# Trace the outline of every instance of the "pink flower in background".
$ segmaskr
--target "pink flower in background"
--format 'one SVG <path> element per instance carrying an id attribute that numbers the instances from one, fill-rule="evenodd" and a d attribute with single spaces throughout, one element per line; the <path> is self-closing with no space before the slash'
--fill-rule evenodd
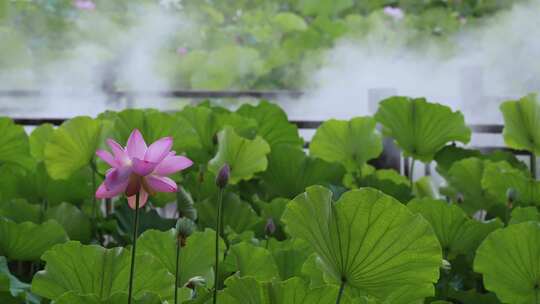
<path id="1" fill-rule="evenodd" d="M 399 8 L 392 7 L 390 6 L 388 6 L 383 9 L 384 14 L 385 14 L 395 19 L 396 20 L 400 20 L 404 18 L 404 12 Z"/>
<path id="2" fill-rule="evenodd" d="M 73 4 L 74 4 L 75 7 L 81 10 L 95 10 L 96 6 L 94 2 L 91 0 L 74 0 Z"/>
<path id="3" fill-rule="evenodd" d="M 181 55 L 182 56 L 186 55 L 188 53 L 188 49 L 185 47 L 180 47 L 176 49 L 177 54 Z"/>
<path id="4" fill-rule="evenodd" d="M 178 156 L 172 149 L 172 137 L 164 137 L 147 146 L 139 130 L 135 129 L 131 134 L 124 148 L 112 139 L 106 140 L 112 151 L 112 154 L 104 150 L 97 150 L 95 154 L 112 167 L 107 171 L 105 180 L 98 188 L 96 192 L 96 198 L 112 198 L 124 192 L 128 198 L 128 203 L 131 208 L 135 209 L 136 205 L 136 193 L 140 194 L 139 207 L 143 207 L 146 203 L 149 195 L 153 195 L 157 192 L 177 192 L 177 186 L 175 182 L 166 176 L 188 168 L 194 163 L 191 160 L 183 156 Z"/>

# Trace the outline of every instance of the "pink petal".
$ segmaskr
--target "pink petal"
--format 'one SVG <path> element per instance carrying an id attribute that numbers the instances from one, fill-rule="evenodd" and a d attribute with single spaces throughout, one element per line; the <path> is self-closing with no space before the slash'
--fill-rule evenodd
<path id="1" fill-rule="evenodd" d="M 113 153 L 114 157 L 119 164 L 125 164 L 129 163 L 129 158 L 126 152 L 120 144 L 119 144 L 115 141 L 111 139 L 108 139 L 107 142 L 111 149 Z"/>
<path id="2" fill-rule="evenodd" d="M 173 141 L 172 137 L 164 137 L 151 144 L 146 151 L 144 159 L 148 161 L 158 163 L 164 159 L 169 153 L 172 147 Z"/>
<path id="3" fill-rule="evenodd" d="M 120 187 L 109 189 L 108 190 L 106 186 L 104 181 L 98 188 L 95 195 L 97 199 L 112 198 L 118 195 L 123 192 L 125 188 Z"/>
<path id="4" fill-rule="evenodd" d="M 149 192 L 151 192 L 155 191 L 156 192 L 176 192 L 177 190 L 177 186 L 175 182 L 171 179 L 167 177 L 157 176 L 154 175 L 150 175 L 145 177 L 146 184 L 150 187 L 152 191 Z"/>
<path id="5" fill-rule="evenodd" d="M 192 161 L 186 157 L 182 156 L 171 155 L 169 154 L 164 160 L 159 163 L 154 172 L 155 174 L 164 176 L 167 175 L 172 174 L 185 169 L 193 165 L 193 161 Z"/>
<path id="6" fill-rule="evenodd" d="M 112 154 L 107 151 L 103 150 L 97 150 L 96 153 L 96 155 L 112 167 L 117 167 L 118 165 Z"/>
<path id="7" fill-rule="evenodd" d="M 126 188 L 129 180 L 129 177 L 131 173 L 131 168 L 129 167 L 122 167 L 118 168 L 114 168 L 111 170 L 107 171 L 105 180 L 105 184 L 108 189 L 111 189 L 119 187 L 120 185 L 124 185 L 123 188 Z"/>
<path id="8" fill-rule="evenodd" d="M 127 153 L 130 158 L 135 158 L 144 159 L 145 154 L 147 150 L 147 146 L 142 135 L 138 129 L 134 129 L 129 138 L 128 139 L 126 147 Z"/>
<path id="9" fill-rule="evenodd" d="M 145 176 L 153 172 L 156 167 L 158 163 L 148 161 L 139 159 L 140 158 L 133 158 L 132 160 L 132 164 L 133 172 L 140 176 Z"/>
<path id="10" fill-rule="evenodd" d="M 148 198 L 148 194 L 142 187 L 139 193 L 139 208 L 140 208 L 144 207 L 146 203 Z M 132 209 L 136 209 L 136 195 L 134 195 L 128 197 L 128 204 Z"/>

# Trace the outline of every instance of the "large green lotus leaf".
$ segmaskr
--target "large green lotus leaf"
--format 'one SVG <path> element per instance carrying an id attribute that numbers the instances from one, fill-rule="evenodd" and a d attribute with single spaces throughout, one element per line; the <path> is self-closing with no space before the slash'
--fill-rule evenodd
<path id="1" fill-rule="evenodd" d="M 183 286 L 190 279 L 196 276 L 201 276 L 205 278 L 208 287 L 213 286 L 213 269 L 215 261 L 214 253 L 215 239 L 215 231 L 207 229 L 203 232 L 197 231 L 188 238 L 185 247 L 181 247 L 180 260 L 179 287 Z M 148 230 L 139 237 L 138 244 L 138 248 L 139 252 L 151 255 L 161 262 L 164 267 L 174 276 L 176 268 L 176 235 L 175 228 L 167 231 Z M 220 239 L 221 245 L 220 259 L 223 259 L 223 254 L 225 250 L 225 243 Z"/>
<path id="2" fill-rule="evenodd" d="M 37 126 L 32 132 L 29 137 L 29 142 L 30 152 L 33 157 L 37 160 L 42 161 L 44 158 L 44 152 L 45 146 L 54 133 L 54 126 L 48 123 Z"/>
<path id="3" fill-rule="evenodd" d="M 1 303 L 6 304 L 18 304 L 22 303 L 29 304 L 37 304 L 41 303 L 40 299 L 36 296 L 31 293 L 30 290 L 31 285 L 20 281 L 18 278 L 10 273 L 7 262 L 5 257 L 0 256 L 0 299 Z"/>
<path id="4" fill-rule="evenodd" d="M 2 134 L 0 141 L 0 164 L 7 163 L 11 163 L 19 165 L 27 169 L 31 168 L 33 161 L 30 155 L 29 141 L 26 133 L 23 127 L 15 124 L 10 118 L 0 117 L 0 134 Z"/>
<path id="5" fill-rule="evenodd" d="M 536 181 L 520 170 L 513 167 L 505 162 L 498 162 L 496 163 L 489 163 L 485 165 L 483 178 L 482 179 L 482 187 L 489 195 L 493 197 L 496 203 L 503 204 L 507 204 L 507 193 L 508 189 L 514 189 L 516 192 L 516 197 L 514 205 L 525 206 L 536 205 L 540 205 L 540 182 Z"/>
<path id="6" fill-rule="evenodd" d="M 464 143 L 468 143 L 470 139 L 471 133 L 470 129 L 466 126 L 463 115 L 459 112 L 453 112 L 449 107 L 439 104 L 427 102 L 424 98 L 413 99 L 406 97 L 391 97 L 380 102 L 378 111 L 374 117 L 384 126 L 384 133 L 393 138 L 406 155 L 425 162 L 433 160 L 435 154 L 449 142 L 456 141 Z"/>
<path id="7" fill-rule="evenodd" d="M 223 200 L 223 227 L 231 227 L 236 233 L 240 233 L 251 228 L 260 221 L 260 219 L 249 203 L 240 199 L 237 194 L 230 192 L 225 192 Z M 215 195 L 195 205 L 199 215 L 199 223 L 203 224 L 203 227 L 209 227 L 215 229 L 217 212 L 217 196 Z"/>
<path id="8" fill-rule="evenodd" d="M 456 192 L 461 194 L 463 201 L 458 205 L 462 208 L 469 214 L 472 214 L 479 210 L 489 210 L 491 206 L 495 203 L 494 198 L 489 195 L 482 187 L 482 178 L 484 175 L 484 168 L 489 161 L 487 161 L 474 157 L 470 158 L 466 158 L 455 162 L 453 164 L 447 172 L 447 177 L 446 177 L 450 187 Z"/>
<path id="9" fill-rule="evenodd" d="M 254 106 L 249 104 L 242 105 L 237 111 L 238 114 L 250 118 L 254 118 L 258 123 L 257 134 L 264 138 L 272 148 L 279 145 L 289 145 L 297 147 L 301 147 L 303 143 L 303 139 L 299 136 L 298 129 L 294 124 L 290 123 L 286 114 L 280 107 L 267 101 L 261 101 L 258 105 Z"/>
<path id="10" fill-rule="evenodd" d="M 517 207 L 512 210 L 511 217 L 509 224 L 516 224 L 529 221 L 533 221 L 540 222 L 540 213 L 539 213 L 537 208 L 535 207 Z"/>
<path id="11" fill-rule="evenodd" d="M 218 150 L 216 156 L 208 163 L 208 168 L 212 173 L 217 174 L 221 168 L 226 162 L 230 167 L 230 174 L 229 183 L 235 184 L 243 180 L 248 180 L 252 178 L 254 174 L 266 170 L 268 161 L 266 156 L 270 151 L 270 147 L 265 140 L 258 136 L 252 140 L 245 139 L 236 134 L 234 130 L 230 127 L 226 127 L 224 130 L 218 133 Z"/>
<path id="12" fill-rule="evenodd" d="M 410 182 L 405 176 L 401 175 L 396 171 L 392 169 L 384 169 L 380 170 L 376 170 L 374 173 L 367 175 L 361 182 L 362 187 L 369 187 L 377 189 L 387 194 L 392 196 L 402 202 L 408 202 L 412 197 L 412 191 Z"/>
<path id="13" fill-rule="evenodd" d="M 261 282 L 252 277 L 243 277 L 231 276 L 226 281 L 227 288 L 219 294 L 219 303 L 228 304 L 324 304 L 335 304 L 338 290 L 336 286 L 327 285 L 323 287 L 312 289 L 301 279 L 297 277 L 280 282 Z M 353 303 L 346 295 L 341 303 L 353 304 Z"/>
<path id="14" fill-rule="evenodd" d="M 90 242 L 92 235 L 92 223 L 90 222 L 90 218 L 75 206 L 67 203 L 62 203 L 59 205 L 48 209 L 45 214 L 45 219 L 55 220 L 62 225 L 70 239 L 86 243 Z"/>
<path id="15" fill-rule="evenodd" d="M 317 130 L 310 144 L 310 155 L 317 157 L 330 162 L 338 162 L 345 166 L 347 171 L 354 172 L 360 170 L 365 163 L 369 160 L 377 157 L 382 151 L 382 137 L 376 129 L 376 122 L 373 118 L 367 117 L 357 117 L 349 121 L 335 120 L 329 120 L 323 123 Z"/>
<path id="16" fill-rule="evenodd" d="M 0 217 L 0 248 L 0 255 L 6 256 L 9 260 L 31 261 L 35 261 L 39 260 L 42 254 L 47 250 L 56 244 L 65 242 L 68 238 L 62 226 L 52 219 L 41 224 L 37 224 L 30 222 L 17 223 L 2 217 Z"/>
<path id="17" fill-rule="evenodd" d="M 32 291 L 39 295 L 52 300 L 60 298 L 63 294 L 71 291 L 83 295 L 94 295 L 100 300 L 105 300 L 119 292 L 124 292 L 128 290 L 131 257 L 130 250 L 120 248 L 106 249 L 96 245 L 83 245 L 78 242 L 72 241 L 54 247 L 46 252 L 42 257 L 46 264 L 45 269 L 35 275 L 32 282 Z M 171 299 L 174 291 L 174 277 L 162 265 L 159 261 L 147 254 L 141 254 L 136 256 L 135 265 L 136 269 L 134 278 L 133 297 L 139 299 L 147 293 L 154 293 L 165 299 Z"/>
<path id="18" fill-rule="evenodd" d="M 503 115 L 505 126 L 503 131 L 503 135 L 506 145 L 511 148 L 526 150 L 536 154 L 540 154 L 540 132 L 538 131 L 540 128 L 540 105 L 535 94 L 530 94 L 516 101 L 508 101 L 501 104 L 500 109 Z"/>
<path id="19" fill-rule="evenodd" d="M 446 258 L 452 258 L 460 254 L 466 255 L 475 251 L 476 249 L 488 234 L 495 230 L 505 225 L 498 219 L 483 223 L 469 218 L 459 207 L 454 204 L 449 204 L 443 201 L 428 199 L 415 199 L 406 206 L 413 212 L 421 214 L 432 226 L 438 238 Z"/>
<path id="20" fill-rule="evenodd" d="M 242 242 L 231 246 L 229 255 L 227 257 L 229 260 L 229 264 L 232 264 L 236 266 L 237 274 L 242 277 L 249 276 L 261 281 L 268 281 L 279 277 L 278 268 L 271 253 L 267 249 L 244 242 Z"/>
<path id="21" fill-rule="evenodd" d="M 306 156 L 304 151 L 295 147 L 289 146 L 278 146 L 273 149 L 268 157 L 268 169 L 261 175 L 266 189 L 271 197 L 283 197 L 292 198 L 304 191 L 306 187 L 317 184 L 321 185 L 340 184 L 345 172 L 340 164 L 330 163 L 323 160 Z"/>
<path id="22" fill-rule="evenodd" d="M 482 274 L 485 288 L 495 293 L 502 303 L 523 304 L 540 303 L 540 290 L 539 286 L 540 276 L 540 224 L 536 222 L 526 222 L 509 226 L 491 233 L 480 246 L 477 251 L 474 263 L 474 271 Z"/>
<path id="23" fill-rule="evenodd" d="M 93 294 L 85 295 L 72 291 L 65 293 L 53 302 L 56 304 L 109 304 L 128 303 L 128 294 L 124 292 L 118 292 L 114 294 L 108 298 L 104 299 L 98 296 Z M 154 294 L 146 293 L 136 299 L 133 299 L 132 303 L 137 304 L 162 304 L 160 297 Z M 185 300 L 188 298 L 181 298 L 179 295 L 179 300 Z"/>
<path id="24" fill-rule="evenodd" d="M 26 201 L 22 199 L 13 199 L 15 200 L 4 201 L 0 201 L 0 216 L 8 219 L 16 223 L 29 222 L 37 223 L 41 222 L 42 218 L 42 207 L 39 205 L 30 204 Z"/>
<path id="25" fill-rule="evenodd" d="M 49 175 L 55 179 L 67 179 L 82 168 L 89 165 L 99 145 L 99 141 L 101 129 L 100 121 L 82 116 L 68 120 L 56 129 L 45 146 L 44 155 L 45 162 Z"/>
<path id="26" fill-rule="evenodd" d="M 282 218 L 287 225 L 287 229 L 291 235 L 308 241 L 320 258 L 328 275 L 336 282 L 345 280 L 347 285 L 356 289 L 360 292 L 383 299 L 396 292 L 403 292 L 402 288 L 407 287 L 416 297 L 421 289 L 424 297 L 433 295 L 433 283 L 437 281 L 439 274 L 439 267 L 442 261 L 440 244 L 429 223 L 419 215 L 414 215 L 403 205 L 393 198 L 379 191 L 369 188 L 348 191 L 336 202 L 332 202 L 332 192 L 320 186 L 312 186 L 290 202 Z"/>

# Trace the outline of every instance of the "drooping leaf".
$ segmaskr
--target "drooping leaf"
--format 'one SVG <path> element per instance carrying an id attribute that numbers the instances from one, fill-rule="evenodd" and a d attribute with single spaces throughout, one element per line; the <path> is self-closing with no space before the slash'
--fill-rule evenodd
<path id="1" fill-rule="evenodd" d="M 406 155 L 425 162 L 432 161 L 436 153 L 448 143 L 454 141 L 458 141 L 464 143 L 468 143 L 470 139 L 471 133 L 470 129 L 466 126 L 463 115 L 459 112 L 454 112 L 448 107 L 440 104 L 430 103 L 423 98 L 413 99 L 405 97 L 392 97 L 382 101 L 379 105 L 379 109 L 374 118 L 384 126 L 385 134 L 393 138 Z"/>
<path id="2" fill-rule="evenodd" d="M 342 164 L 348 171 L 353 172 L 360 170 L 365 163 L 369 160 L 377 157 L 382 151 L 382 141 L 381 136 L 376 129 L 376 123 L 374 119 L 369 117 L 357 117 L 349 121 L 333 120 L 329 120 L 323 123 L 317 130 L 310 144 L 310 155 L 317 157 L 330 162 L 337 162 Z"/>
<path id="3" fill-rule="evenodd" d="M 504 303 L 522 304 L 539 303 L 540 299 L 540 291 L 539 287 L 540 273 L 540 265 L 538 262 L 540 259 L 540 224 L 536 222 L 525 222 L 497 230 L 490 234 L 480 246 L 477 251 L 474 263 L 474 271 L 482 274 L 485 288 L 495 293 L 500 300 Z"/>
<path id="4" fill-rule="evenodd" d="M 2 134 L 0 141 L 0 164 L 9 163 L 16 164 L 30 170 L 33 161 L 30 155 L 29 140 L 22 126 L 16 125 L 10 118 L 4 117 L 0 117 L 0 134 Z"/>
<path id="5" fill-rule="evenodd" d="M 293 124 L 289 122 L 286 113 L 281 108 L 274 104 L 262 100 L 257 106 L 246 104 L 242 105 L 237 111 L 238 114 L 250 118 L 254 118 L 258 123 L 257 134 L 267 141 L 268 144 L 272 147 L 280 145 L 289 145 L 297 147 L 301 147 L 303 141 L 298 132 L 298 128 Z"/>
<path id="6" fill-rule="evenodd" d="M 272 254 L 276 265 L 278 269 L 281 280 L 286 280 L 293 277 L 302 275 L 302 268 L 307 259 L 312 253 L 307 243 L 299 239 L 288 239 L 284 241 L 278 242 L 271 239 L 269 242 L 269 249 Z"/>
<path id="7" fill-rule="evenodd" d="M 432 226 L 438 238 L 446 258 L 452 258 L 459 254 L 467 255 L 474 252 L 487 235 L 493 231 L 504 226 L 502 222 L 498 219 L 483 223 L 470 218 L 458 207 L 454 204 L 449 204 L 443 201 L 428 199 L 416 199 L 408 203 L 407 207 L 413 212 L 421 214 Z"/>
<path id="8" fill-rule="evenodd" d="M 229 255 L 227 257 L 236 267 L 239 276 L 242 277 L 248 276 L 260 281 L 269 281 L 275 278 L 279 278 L 278 268 L 270 252 L 264 248 L 255 246 L 246 242 L 242 242 L 231 246 Z"/>
<path id="9" fill-rule="evenodd" d="M 418 198 L 435 198 L 437 197 L 436 190 L 433 185 L 433 184 L 432 180 L 430 176 L 423 176 L 423 177 L 417 180 L 413 183 L 413 195 Z"/>
<path id="10" fill-rule="evenodd" d="M 94 245 L 83 245 L 78 242 L 71 241 L 54 247 L 46 252 L 42 258 L 46 263 L 45 269 L 36 274 L 32 282 L 32 291 L 39 295 L 52 300 L 58 299 L 67 292 L 75 292 L 81 295 L 95 296 L 100 300 L 107 300 L 116 293 L 128 291 L 131 255 L 130 251 L 122 248 L 107 249 Z M 156 259 L 149 255 L 142 254 L 137 256 L 135 261 L 136 269 L 134 278 L 133 295 L 135 299 L 139 299 L 147 293 L 154 293 L 165 299 L 170 299 L 174 290 L 174 278 Z"/>
<path id="11" fill-rule="evenodd" d="M 139 225 L 138 230 L 139 236 L 147 230 L 154 229 L 164 231 L 166 231 L 176 226 L 176 219 L 161 218 L 155 209 L 145 211 L 141 210 L 139 216 Z M 124 203 L 116 208 L 113 216 L 118 223 L 118 233 L 127 241 L 132 242 L 133 233 L 134 213 L 132 209 L 128 207 L 127 203 Z"/>
<path id="12" fill-rule="evenodd" d="M 63 227 L 70 239 L 86 243 L 90 242 L 92 235 L 92 224 L 89 217 L 76 207 L 70 204 L 62 203 L 59 205 L 48 209 L 45 215 L 45 219 L 55 220 Z"/>
<path id="13" fill-rule="evenodd" d="M 523 222 L 532 221 L 540 222 L 540 213 L 539 213 L 537 208 L 535 207 L 517 207 L 512 210 L 511 217 L 509 224 L 518 224 Z"/>
<path id="14" fill-rule="evenodd" d="M 218 140 L 219 144 L 217 153 L 213 159 L 208 163 L 208 168 L 212 173 L 217 174 L 221 168 L 226 162 L 230 167 L 230 174 L 229 183 L 235 184 L 242 180 L 248 180 L 252 178 L 255 173 L 266 170 L 267 166 L 267 160 L 266 156 L 270 151 L 270 146 L 259 136 L 252 140 L 245 139 L 236 134 L 234 130 L 230 127 L 226 127 L 224 130 L 218 133 Z"/>
<path id="15" fill-rule="evenodd" d="M 326 304 L 335 303 L 337 295 L 337 287 L 328 285 L 318 288 L 310 289 L 304 281 L 297 277 L 281 282 L 261 282 L 251 277 L 242 277 L 232 276 L 225 281 L 227 288 L 219 295 L 219 302 L 226 304 L 242 304 L 246 303 L 255 304 L 314 304 Z M 346 298 L 340 303 L 351 303 L 350 299 Z"/>
<path id="16" fill-rule="evenodd" d="M 268 168 L 262 175 L 263 181 L 267 190 L 271 197 L 283 197 L 292 198 L 302 192 L 306 187 L 317 184 L 321 185 L 340 184 L 344 174 L 344 170 L 340 165 L 327 162 L 323 160 L 309 157 L 301 150 L 295 147 L 279 146 L 272 150 L 268 157 Z"/>
<path id="17" fill-rule="evenodd" d="M 373 189 L 367 188 L 345 192 L 337 202 L 332 202 L 332 193 L 323 187 L 313 186 L 290 202 L 282 219 L 287 225 L 287 229 L 291 235 L 308 241 L 321 259 L 328 275 L 337 283 L 344 279 L 347 285 L 356 289 L 363 293 L 384 299 L 396 292 L 402 293 L 403 298 L 408 298 L 404 286 L 408 288 L 416 297 L 419 289 L 425 298 L 434 292 L 432 284 L 438 279 L 438 272 L 441 261 L 441 248 L 429 223 L 419 215 L 414 215 L 403 205 L 391 197 Z"/>
<path id="18" fill-rule="evenodd" d="M 56 129 L 45 146 L 44 155 L 45 162 L 49 175 L 55 179 L 68 179 L 75 172 L 90 164 L 91 161 L 99 144 L 99 139 L 101 128 L 99 121 L 83 116 L 68 120 Z"/>
<path id="19" fill-rule="evenodd" d="M 215 237 L 215 232 L 207 228 L 205 231 L 197 231 L 187 238 L 186 245 L 181 248 L 180 261 L 179 288 L 183 286 L 190 279 L 196 276 L 200 276 L 206 279 L 206 286 L 213 287 L 213 269 L 215 261 L 214 253 Z M 176 260 L 176 233 L 174 229 L 166 231 L 149 230 L 142 234 L 138 241 L 138 249 L 140 253 L 145 253 L 153 256 L 173 275 L 175 274 Z M 222 260 L 225 247 L 224 241 L 220 240 L 220 247 L 221 251 L 220 258 Z"/>
<path id="20" fill-rule="evenodd" d="M 516 206 L 521 206 L 540 205 L 540 182 L 536 181 L 520 170 L 514 168 L 505 162 L 498 162 L 496 163 L 490 163 L 485 166 L 484 173 L 482 180 L 482 186 L 488 194 L 494 198 L 495 203 L 506 204 L 508 200 L 507 197 L 507 193 L 510 189 L 514 189 L 516 193 L 516 197 L 513 204 Z"/>
<path id="21" fill-rule="evenodd" d="M 516 101 L 508 101 L 501 104 L 500 109 L 503 115 L 505 126 L 503 131 L 503 135 L 506 145 L 511 148 L 526 150 L 536 154 L 540 153 L 540 132 L 538 131 L 540 127 L 540 105 L 535 94 L 530 94 Z"/>
<path id="22" fill-rule="evenodd" d="M 47 221 L 41 224 L 37 224 L 30 222 L 16 223 L 0 216 L 0 249 L 0 254 L 12 260 L 29 261 L 35 261 L 39 260 L 42 254 L 47 250 L 56 244 L 63 243 L 68 239 L 64 230 L 60 224 L 53 220 Z"/>
<path id="23" fill-rule="evenodd" d="M 0 216 L 8 219 L 16 223 L 29 222 L 37 223 L 41 222 L 41 216 L 42 206 L 38 205 L 29 204 L 26 200 L 20 199 L 11 200 L 0 202 Z"/>

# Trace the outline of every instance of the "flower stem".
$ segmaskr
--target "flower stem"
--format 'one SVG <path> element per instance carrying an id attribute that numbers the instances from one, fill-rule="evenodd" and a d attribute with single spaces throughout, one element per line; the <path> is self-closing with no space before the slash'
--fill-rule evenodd
<path id="1" fill-rule="evenodd" d="M 135 268 L 136 244 L 138 232 L 139 210 L 139 201 L 140 195 L 138 192 L 136 195 L 136 201 L 135 216 L 133 226 L 133 243 L 131 255 L 131 264 L 129 281 L 128 304 L 132 304 L 132 297 L 133 283 Z"/>
<path id="2" fill-rule="evenodd" d="M 215 266 L 214 281 L 213 300 L 213 304 L 217 303 L 218 276 L 219 270 L 219 239 L 221 234 L 222 216 L 222 205 L 224 188 L 221 188 L 218 193 L 218 210 L 216 220 L 216 226 L 215 249 Z"/>
<path id="3" fill-rule="evenodd" d="M 531 156 L 530 166 L 531 174 L 534 180 L 535 178 L 536 180 L 536 169 L 537 165 L 536 154 L 534 153 L 532 153 Z"/>
<path id="4" fill-rule="evenodd" d="M 414 174 L 415 160 L 416 159 L 412 158 L 411 163 L 411 165 L 409 173 L 409 177 L 411 185 L 412 188 L 414 181 Z"/>
<path id="5" fill-rule="evenodd" d="M 341 299 L 343 294 L 346 281 L 343 279 L 342 278 L 340 288 L 337 296 L 336 303 L 336 304 L 340 304 Z"/>
<path id="6" fill-rule="evenodd" d="M 174 292 L 175 302 L 173 303 L 177 304 L 178 302 L 178 295 L 177 297 L 178 289 L 179 277 L 180 259 L 181 243 L 178 237 L 177 236 L 176 261 L 175 281 L 175 288 Z"/>
<path id="7" fill-rule="evenodd" d="M 93 157 L 91 161 L 92 173 L 92 190 L 94 194 L 96 191 L 96 173 L 97 169 L 94 158 Z M 97 218 L 97 200 L 95 195 L 92 195 L 93 202 L 92 213 L 94 218 Z"/>

